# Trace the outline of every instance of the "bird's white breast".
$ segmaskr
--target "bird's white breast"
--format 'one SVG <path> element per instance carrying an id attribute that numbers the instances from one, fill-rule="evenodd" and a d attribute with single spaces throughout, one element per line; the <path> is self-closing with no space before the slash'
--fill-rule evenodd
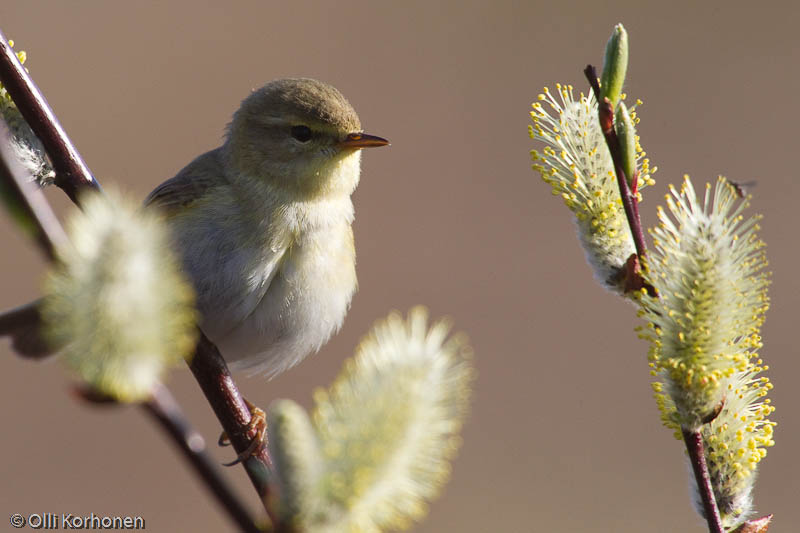
<path id="1" fill-rule="evenodd" d="M 226 181 L 186 212 L 170 219 L 171 229 L 182 252 L 184 266 L 196 289 L 198 309 L 202 316 L 200 327 L 234 369 L 246 369 L 272 376 L 295 365 L 307 355 L 318 350 L 341 326 L 356 288 L 355 254 L 351 224 L 354 216 L 350 194 L 358 180 L 359 157 L 353 156 L 338 161 L 327 169 L 329 181 L 341 185 L 314 198 L 301 199 L 264 181 L 239 174 Z"/>
<path id="2" fill-rule="evenodd" d="M 263 297 L 258 301 L 249 315 L 235 328 L 214 340 L 234 369 L 248 369 L 255 373 L 274 375 L 295 365 L 307 355 L 318 350 L 341 326 L 357 285 L 352 230 L 348 221 L 332 226 L 308 230 L 298 235 L 284 253 Z M 265 270 L 245 274 L 245 279 L 266 278 L 273 273 Z"/>

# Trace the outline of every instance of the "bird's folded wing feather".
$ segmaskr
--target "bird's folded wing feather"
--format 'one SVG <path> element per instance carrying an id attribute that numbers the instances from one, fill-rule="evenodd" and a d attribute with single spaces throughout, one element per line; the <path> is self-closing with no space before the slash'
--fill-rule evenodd
<path id="1" fill-rule="evenodd" d="M 243 242 L 231 228 L 231 212 L 224 216 L 225 211 L 206 204 L 212 197 L 217 204 L 231 202 L 230 191 L 217 190 L 215 194 L 211 189 L 224 183 L 224 170 L 221 158 L 221 151 L 217 149 L 199 156 L 171 179 L 164 182 L 151 192 L 144 204 L 157 206 L 167 218 L 176 236 L 184 248 L 184 263 L 197 292 L 197 305 L 203 316 L 201 327 L 211 340 L 217 342 L 248 319 L 264 298 L 291 242 L 288 236 L 272 235 L 274 242 L 264 243 L 247 239 Z M 202 225 L 194 218 L 189 222 L 179 219 L 189 211 L 194 211 L 194 217 L 205 216 Z"/>
<path id="2" fill-rule="evenodd" d="M 205 196 L 209 189 L 219 182 L 224 172 L 219 148 L 208 152 L 198 157 L 181 170 L 176 176 L 162 183 L 151 192 L 145 200 L 144 205 L 157 205 L 165 215 L 170 216 L 189 206 Z"/>

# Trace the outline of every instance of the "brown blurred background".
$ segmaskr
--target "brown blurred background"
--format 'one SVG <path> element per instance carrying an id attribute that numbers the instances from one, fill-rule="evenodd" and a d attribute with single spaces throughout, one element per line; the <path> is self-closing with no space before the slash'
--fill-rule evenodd
<path id="1" fill-rule="evenodd" d="M 279 76 L 311 76 L 333 83 L 351 100 L 368 132 L 389 137 L 392 147 L 365 154 L 361 184 L 355 195 L 359 290 L 342 332 L 317 355 L 272 382 L 241 376 L 238 382 L 248 398 L 263 407 L 277 397 L 290 397 L 309 407 L 312 389 L 329 384 L 370 324 L 391 310 L 426 303 L 434 316 L 448 315 L 472 338 L 479 372 L 472 413 L 450 483 L 416 531 L 502 532 L 575 531 L 626 532 L 705 531 L 689 503 L 687 470 L 681 446 L 661 424 L 650 390 L 645 341 L 636 339 L 634 309 L 593 282 L 566 210 L 529 167 L 528 107 L 542 87 L 559 81 L 585 88 L 581 71 L 588 61 L 601 66 L 605 42 L 615 22 L 626 24 L 632 45 L 627 93 L 646 102 L 640 110 L 642 143 L 659 171 L 641 209 L 649 227 L 667 186 L 689 172 L 698 184 L 722 174 L 739 181 L 757 180 L 753 208 L 767 215 L 762 223 L 774 280 L 762 354 L 771 366 L 777 444 L 762 464 L 755 492 L 758 512 L 776 514 L 772 533 L 791 532 L 800 488 L 797 340 L 792 341 L 798 305 L 797 244 L 798 57 L 797 8 L 792 2 L 761 2 L 757 9 L 689 2 L 646 3 L 488 2 L 238 2 L 39 2 L 5 0 L 0 8 L 0 28 L 30 55 L 27 66 L 96 176 L 107 187 L 114 183 L 138 199 L 198 154 L 219 144 L 225 123 L 249 90 Z M 15 358 L 4 341 L 0 345 L 0 417 L 0 524 L 12 513 L 57 512 L 143 515 L 149 531 L 223 531 L 232 526 L 155 426 L 136 408 L 96 410 L 70 397 L 71 380 L 59 363 L 35 364 Z M 45 263 L 32 244 L 0 214 L 0 309 L 37 297 Z M 220 428 L 187 370 L 178 369 L 168 382 L 194 424 L 213 443 Z M 225 471 L 254 510 L 259 506 L 240 467 Z M 70 204 L 56 189 L 48 195 L 62 214 Z M 212 449 L 219 462 L 232 459 L 231 451 Z"/>

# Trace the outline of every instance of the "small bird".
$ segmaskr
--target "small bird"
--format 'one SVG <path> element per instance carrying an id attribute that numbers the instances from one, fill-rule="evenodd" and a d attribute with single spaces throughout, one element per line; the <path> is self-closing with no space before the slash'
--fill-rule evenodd
<path id="1" fill-rule="evenodd" d="M 201 155 L 171 178 L 154 189 L 145 201 L 146 206 L 162 210 L 185 271 L 195 289 L 202 330 L 232 367 L 271 377 L 291 367 L 322 346 L 341 326 L 357 286 L 352 225 L 354 210 L 351 197 L 360 179 L 360 149 L 388 145 L 387 139 L 363 133 L 357 113 L 336 88 L 311 78 L 274 80 L 248 96 L 234 114 L 222 146 Z M 8 334 L 1 325 L 17 325 L 31 309 L 22 309 L 15 319 L 0 320 L 0 334 Z M 28 335 L 28 345 L 41 349 Z"/>

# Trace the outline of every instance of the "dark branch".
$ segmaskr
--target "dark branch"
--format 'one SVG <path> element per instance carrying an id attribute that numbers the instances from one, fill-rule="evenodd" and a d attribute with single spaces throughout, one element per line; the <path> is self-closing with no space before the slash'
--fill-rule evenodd
<path id="1" fill-rule="evenodd" d="M 704 447 L 702 437 L 700 431 L 694 431 L 682 430 L 683 435 L 703 506 L 704 514 L 708 524 L 709 529 L 709 533 L 724 533 L 718 508 L 716 502 L 704 452 Z"/>
<path id="2" fill-rule="evenodd" d="M 195 354 L 190 364 L 190 368 L 237 453 L 242 453 L 249 449 L 257 429 L 248 427 L 251 419 L 251 412 L 235 384 L 228 368 L 218 349 L 201 331 Z M 259 496 L 265 499 L 268 493 L 268 478 L 271 462 L 265 447 L 262 443 L 252 454 L 250 458 L 244 461 L 245 468 Z"/>
<path id="3" fill-rule="evenodd" d="M 246 510 L 221 476 L 206 449 L 205 442 L 201 435 L 190 426 L 168 389 L 160 385 L 153 390 L 151 399 L 143 405 L 148 414 L 152 415 L 179 448 L 195 472 L 199 475 L 227 513 L 242 531 L 256 533 L 260 531 Z"/>
<path id="4" fill-rule="evenodd" d="M 23 116 L 43 145 L 52 162 L 56 173 L 55 184 L 59 187 L 76 203 L 79 192 L 87 187 L 100 191 L 100 186 L 67 136 L 44 97 L 19 61 L 2 32 L 0 30 L 0 79 Z"/>

